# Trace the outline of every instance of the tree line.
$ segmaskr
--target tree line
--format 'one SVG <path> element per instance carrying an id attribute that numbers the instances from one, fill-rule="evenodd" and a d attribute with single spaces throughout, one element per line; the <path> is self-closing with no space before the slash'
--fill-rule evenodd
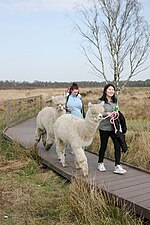
<path id="1" fill-rule="evenodd" d="M 3 89 L 13 89 L 32 88 L 66 88 L 69 86 L 71 86 L 72 82 L 59 82 L 43 81 L 39 81 L 37 80 L 32 82 L 26 81 L 19 82 L 12 80 L 12 81 L 7 80 L 3 81 L 0 81 L 0 88 Z M 78 82 L 77 82 L 80 87 L 104 87 L 106 84 L 106 82 L 88 81 L 80 81 Z M 134 81 L 129 81 L 126 85 L 126 87 L 150 87 L 150 79 L 148 79 L 144 81 L 140 80 Z M 120 81 L 120 87 L 123 82 L 124 84 L 124 81 Z M 111 83 L 114 83 L 110 81 L 108 81 Z"/>

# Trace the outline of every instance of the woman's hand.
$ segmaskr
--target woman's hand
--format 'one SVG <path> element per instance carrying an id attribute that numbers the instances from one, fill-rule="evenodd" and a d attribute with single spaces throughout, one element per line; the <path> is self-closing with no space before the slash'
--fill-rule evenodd
<path id="1" fill-rule="evenodd" d="M 72 111 L 72 109 L 71 108 L 67 108 L 67 111 L 71 113 Z"/>
<path id="2" fill-rule="evenodd" d="M 110 117 L 112 117 L 112 112 L 107 112 L 107 115 Z"/>

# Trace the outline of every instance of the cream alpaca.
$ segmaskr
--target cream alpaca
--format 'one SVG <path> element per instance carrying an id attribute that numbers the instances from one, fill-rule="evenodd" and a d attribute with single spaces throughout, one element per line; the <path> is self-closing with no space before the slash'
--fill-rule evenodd
<path id="1" fill-rule="evenodd" d="M 65 114 L 65 104 L 66 100 L 64 96 L 58 95 L 60 96 L 52 96 L 51 100 L 48 100 L 52 102 L 53 107 L 46 107 L 41 110 L 38 114 L 37 116 L 36 127 L 35 141 L 35 145 L 36 147 L 42 136 L 42 140 L 43 144 L 46 148 L 46 150 L 51 149 L 49 148 L 53 145 L 54 139 L 54 132 L 53 127 L 55 122 L 57 118 L 64 114 Z"/>
<path id="2" fill-rule="evenodd" d="M 67 145 L 71 146 L 75 156 L 75 163 L 76 169 L 81 168 L 83 171 L 83 175 L 86 176 L 88 175 L 88 167 L 87 158 L 84 151 L 84 147 L 89 146 L 92 142 L 96 131 L 102 118 L 102 114 L 104 110 L 103 106 L 99 104 L 95 104 L 89 103 L 88 106 L 88 110 L 86 114 L 86 118 L 85 119 L 81 118 L 68 114 L 63 115 L 57 119 L 57 120 L 54 125 L 54 130 L 56 146 L 56 151 L 59 159 L 63 166 L 64 167 L 66 166 L 65 161 L 65 148 Z"/>

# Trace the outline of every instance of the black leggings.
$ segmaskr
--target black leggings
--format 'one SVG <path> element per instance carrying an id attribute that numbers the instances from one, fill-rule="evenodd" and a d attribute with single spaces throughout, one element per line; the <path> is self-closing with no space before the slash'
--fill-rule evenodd
<path id="1" fill-rule="evenodd" d="M 120 145 L 116 139 L 115 140 L 114 134 L 114 130 L 110 131 L 107 131 L 99 130 L 100 134 L 100 138 L 101 144 L 99 152 L 99 156 L 98 163 L 102 163 L 104 159 L 105 152 L 107 147 L 109 137 L 111 137 L 111 138 L 113 142 L 115 151 L 114 153 L 115 161 L 115 165 L 120 165 L 120 160 L 121 154 Z"/>

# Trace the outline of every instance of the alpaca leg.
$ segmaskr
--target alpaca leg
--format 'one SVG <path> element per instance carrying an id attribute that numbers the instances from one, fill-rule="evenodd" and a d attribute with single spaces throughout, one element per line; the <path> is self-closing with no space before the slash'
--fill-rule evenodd
<path id="1" fill-rule="evenodd" d="M 60 162 L 61 164 L 62 162 L 62 166 L 65 167 L 67 166 L 65 162 L 65 145 L 60 139 L 56 138 L 55 143 L 56 141 L 56 151 L 58 158 Z"/>
<path id="2" fill-rule="evenodd" d="M 52 146 L 54 142 L 54 135 L 52 133 L 48 132 L 47 133 L 46 142 L 45 146 L 46 150 L 49 150 Z"/>
<path id="3" fill-rule="evenodd" d="M 40 130 L 42 129 L 36 128 L 35 139 L 35 144 L 34 145 L 36 148 L 41 138 L 42 132 L 44 131 Z"/>
<path id="4" fill-rule="evenodd" d="M 78 171 L 79 168 L 80 170 L 81 168 L 76 158 L 76 156 L 74 159 L 75 167 Z"/>
<path id="5" fill-rule="evenodd" d="M 76 169 L 77 168 L 81 168 L 83 172 L 84 177 L 85 176 L 88 176 L 88 167 L 87 158 L 85 154 L 84 149 L 82 149 L 81 147 L 79 148 L 74 149 L 75 158 L 76 162 L 75 165 L 77 165 Z"/>
<path id="6" fill-rule="evenodd" d="M 45 148 L 46 144 L 46 140 L 47 136 L 46 131 L 42 134 L 42 142 Z"/>

